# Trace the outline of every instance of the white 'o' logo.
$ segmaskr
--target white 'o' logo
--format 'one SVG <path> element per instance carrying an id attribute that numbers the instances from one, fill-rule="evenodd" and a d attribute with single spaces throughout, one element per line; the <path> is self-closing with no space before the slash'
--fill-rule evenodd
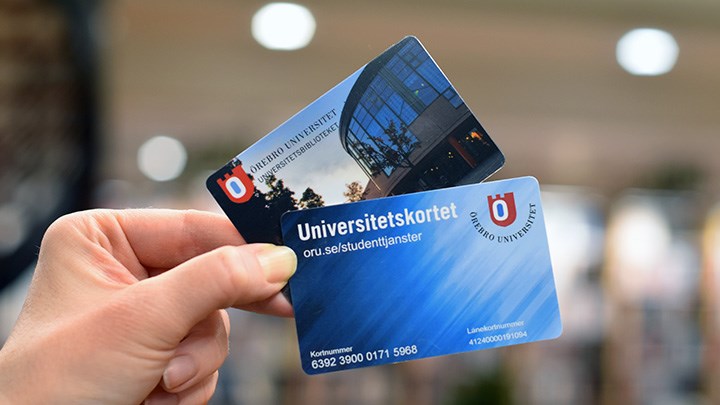
<path id="1" fill-rule="evenodd" d="M 509 210 L 507 204 L 504 200 L 498 200 L 493 202 L 492 208 L 494 217 L 499 221 L 503 221 L 507 219 L 509 215 Z"/>
<path id="2" fill-rule="evenodd" d="M 239 178 L 235 177 L 230 177 L 225 184 L 226 188 L 231 195 L 235 198 L 242 198 L 246 194 L 247 190 L 245 186 Z"/>

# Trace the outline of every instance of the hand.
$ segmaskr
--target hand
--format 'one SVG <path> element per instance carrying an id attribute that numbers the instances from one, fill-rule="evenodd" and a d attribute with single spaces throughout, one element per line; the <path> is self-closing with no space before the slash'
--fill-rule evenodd
<path id="1" fill-rule="evenodd" d="M 180 403 L 206 402 L 214 392 L 218 369 L 228 354 L 229 317 L 223 309 L 231 306 L 269 314 L 292 316 L 292 308 L 279 292 L 296 268 L 296 257 L 290 248 L 264 244 L 246 244 L 228 220 L 220 215 L 191 211 L 149 210 L 95 210 L 68 215 L 55 222 L 46 233 L 41 246 L 38 262 L 26 302 L 10 337 L 0 352 L 0 403 L 135 403 L 161 401 Z"/>

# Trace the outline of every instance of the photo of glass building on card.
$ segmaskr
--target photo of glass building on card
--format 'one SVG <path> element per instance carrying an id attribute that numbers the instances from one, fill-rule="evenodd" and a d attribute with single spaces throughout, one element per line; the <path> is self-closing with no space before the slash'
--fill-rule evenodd
<path id="1" fill-rule="evenodd" d="M 344 149 L 360 166 L 370 179 L 363 193 L 363 198 L 373 198 L 477 182 L 486 178 L 502 166 L 504 157 L 430 56 L 415 38 L 408 37 L 391 48 L 365 67 L 352 88 L 340 118 L 340 137 Z"/>

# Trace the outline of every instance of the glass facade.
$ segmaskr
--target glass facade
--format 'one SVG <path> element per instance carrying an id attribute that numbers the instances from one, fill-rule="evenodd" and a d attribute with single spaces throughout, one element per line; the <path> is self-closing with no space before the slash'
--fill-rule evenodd
<path id="1" fill-rule="evenodd" d="M 446 187 L 453 185 L 471 168 L 468 164 L 459 154 L 459 153 L 447 144 L 444 144 L 434 152 L 434 156 L 429 160 L 430 162 L 427 166 L 423 167 L 418 179 L 415 183 L 419 185 L 414 191 L 421 191 L 429 189 L 434 189 Z"/>
<path id="2" fill-rule="evenodd" d="M 417 41 L 409 41 L 383 66 L 370 82 L 355 108 L 348 126 L 347 141 L 348 150 L 371 178 L 381 174 L 389 177 L 397 167 L 412 167 L 409 156 L 419 144 L 416 136 L 408 129 L 415 119 L 431 104 L 440 97 L 444 97 L 456 109 L 464 103 L 443 74 Z"/>

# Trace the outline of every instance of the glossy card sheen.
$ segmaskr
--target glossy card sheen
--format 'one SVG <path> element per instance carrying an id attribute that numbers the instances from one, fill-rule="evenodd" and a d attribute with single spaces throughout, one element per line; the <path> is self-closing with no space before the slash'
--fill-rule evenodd
<path id="1" fill-rule="evenodd" d="M 281 218 L 284 241 L 298 256 L 298 268 L 290 283 L 302 364 L 305 373 L 314 374 L 383 364 L 556 338 L 562 329 L 537 180 L 531 177 L 469 185 L 314 209 L 288 212 Z"/>
<path id="2" fill-rule="evenodd" d="M 287 211 L 323 206 L 480 182 L 499 169 L 504 164 L 504 157 L 455 89 L 418 40 L 409 36 L 387 50 L 233 159 L 207 179 L 207 188 L 247 242 L 268 242 L 280 244 L 280 216 Z"/>

